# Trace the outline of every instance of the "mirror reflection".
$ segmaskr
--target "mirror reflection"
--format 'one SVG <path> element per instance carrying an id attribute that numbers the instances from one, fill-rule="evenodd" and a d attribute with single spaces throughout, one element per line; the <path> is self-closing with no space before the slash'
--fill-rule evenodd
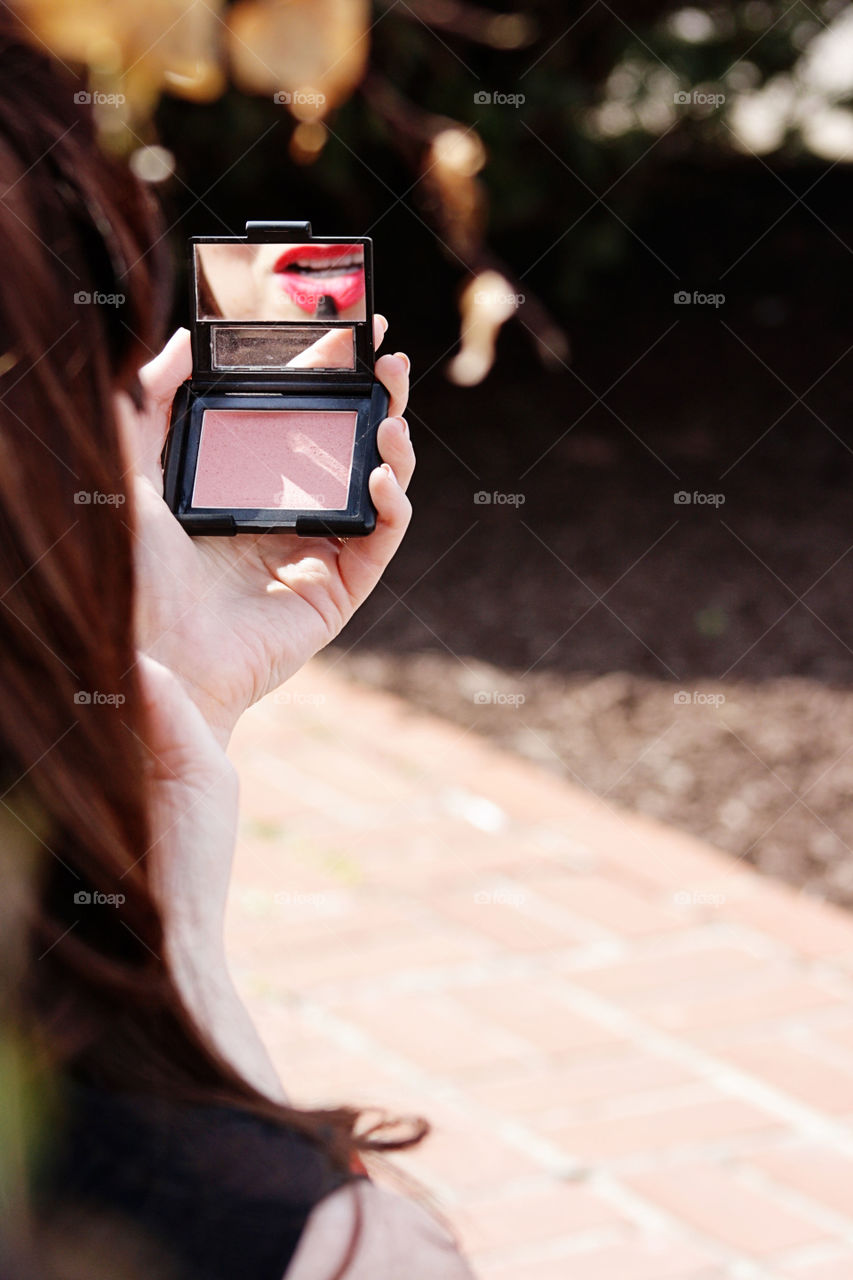
<path id="1" fill-rule="evenodd" d="M 301 244 L 250 244 L 215 242 L 195 246 L 198 319 L 259 320 L 304 323 L 310 320 L 366 320 L 364 254 L 362 245 L 317 243 Z"/>
<path id="2" fill-rule="evenodd" d="M 327 330 L 323 326 L 297 327 L 256 327 L 249 325 L 232 326 L 226 323 L 212 326 L 212 365 L 213 369 L 250 371 L 273 370 L 284 372 L 288 370 L 350 370 L 355 368 L 354 329 L 338 326 Z"/>

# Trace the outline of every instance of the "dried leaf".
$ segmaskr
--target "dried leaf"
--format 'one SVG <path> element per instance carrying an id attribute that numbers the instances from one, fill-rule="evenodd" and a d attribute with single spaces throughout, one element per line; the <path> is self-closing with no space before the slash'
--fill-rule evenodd
<path id="1" fill-rule="evenodd" d="M 65 0 L 19 0 L 16 8 L 22 18 L 51 51 L 61 59 L 89 65 L 93 99 L 100 124 L 108 130 L 120 128 L 124 119 L 139 120 L 149 115 L 164 88 L 175 95 L 207 101 L 221 94 L 224 84 L 221 62 L 223 0 L 155 0 L 118 4 L 113 0 L 76 0 L 72 6 Z"/>
<path id="2" fill-rule="evenodd" d="M 239 0 L 229 14 L 229 53 L 233 77 L 238 86 L 251 92 L 276 94 L 297 118 L 308 121 L 320 119 L 349 96 L 365 72 L 369 50 L 370 3 L 366 0 Z"/>
<path id="3" fill-rule="evenodd" d="M 486 162 L 485 147 L 475 131 L 455 124 L 450 124 L 435 135 L 425 157 L 423 176 L 424 187 L 431 197 L 435 215 L 440 223 L 443 236 L 452 250 L 463 258 L 469 255 L 481 242 L 484 228 L 486 203 L 484 190 L 475 177 Z"/>
<path id="4" fill-rule="evenodd" d="M 501 326 L 516 310 L 521 300 L 505 277 L 493 270 L 486 270 L 473 277 L 465 287 L 460 298 L 461 329 L 460 350 L 448 366 L 448 376 L 456 385 L 472 386 L 482 381 L 494 363 L 496 338 Z"/>
<path id="5" fill-rule="evenodd" d="M 292 159 L 297 163 L 307 165 L 313 163 L 318 157 L 328 138 L 328 132 L 324 124 L 316 121 L 310 122 L 303 121 L 297 125 L 290 140 L 289 150 Z"/>

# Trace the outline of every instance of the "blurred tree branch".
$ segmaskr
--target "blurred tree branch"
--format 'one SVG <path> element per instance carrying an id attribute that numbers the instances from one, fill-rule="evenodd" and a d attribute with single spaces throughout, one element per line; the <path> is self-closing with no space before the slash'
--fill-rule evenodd
<path id="1" fill-rule="evenodd" d="M 486 375 L 499 328 L 516 313 L 546 365 L 568 360 L 568 339 L 550 309 L 579 299 L 596 273 L 614 268 L 653 197 L 661 173 L 692 152 L 706 160 L 773 155 L 793 164 L 809 154 L 835 161 L 853 155 L 853 12 L 845 0 L 740 0 L 697 8 L 670 0 L 600 3 L 574 14 L 543 0 L 525 0 L 509 12 L 461 0 L 207 0 L 139 0 L 118 5 L 112 0 L 19 0 L 18 11 L 58 57 L 88 67 L 93 108 L 109 146 L 135 149 L 142 134 L 156 144 L 151 121 L 158 99 L 187 98 L 212 122 L 197 125 L 197 145 L 213 157 L 236 122 L 244 156 L 260 154 L 268 131 L 267 173 L 280 163 L 280 133 L 252 103 L 264 99 L 291 118 L 290 160 L 317 173 L 317 184 L 348 198 L 355 182 L 365 225 L 391 187 L 379 174 L 388 152 L 413 178 L 394 203 L 409 201 L 434 232 L 440 253 L 461 272 L 462 349 L 450 375 L 470 383 Z M 136 169 L 151 180 L 170 171 L 160 154 Z M 243 93 L 243 107 L 225 89 L 228 81 Z M 522 243 L 533 262 L 511 261 Z M 183 164 L 194 164 L 195 153 L 181 152 Z M 377 181 L 365 188 L 364 169 Z"/>

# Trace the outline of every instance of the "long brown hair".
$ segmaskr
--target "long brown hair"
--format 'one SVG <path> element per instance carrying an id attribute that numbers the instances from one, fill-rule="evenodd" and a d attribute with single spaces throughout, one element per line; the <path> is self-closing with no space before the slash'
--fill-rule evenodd
<path id="1" fill-rule="evenodd" d="M 421 1127 L 394 1141 L 356 1131 L 359 1113 L 349 1108 L 310 1112 L 277 1105 L 258 1094 L 208 1043 L 182 1002 L 164 955 L 162 921 L 148 877 L 149 820 L 144 751 L 144 712 L 134 666 L 133 630 L 132 504 L 112 408 L 113 392 L 123 388 L 141 405 L 137 368 L 160 343 L 169 297 L 169 270 L 155 205 L 126 168 L 99 152 L 88 105 L 77 100 L 81 86 L 25 41 L 6 12 L 0 20 L 0 446 L 0 644 L 4 673 L 0 712 L 0 830 L 30 850 L 31 891 L 18 971 L 3 1011 L 52 1071 L 68 1072 L 100 1087 L 180 1100 L 237 1105 L 297 1129 L 318 1143 L 341 1170 L 350 1168 L 354 1151 L 407 1145 L 422 1135 Z M 80 911 L 75 894 L 125 894 L 118 910 Z M 0 867 L 6 878 L 12 839 Z"/>

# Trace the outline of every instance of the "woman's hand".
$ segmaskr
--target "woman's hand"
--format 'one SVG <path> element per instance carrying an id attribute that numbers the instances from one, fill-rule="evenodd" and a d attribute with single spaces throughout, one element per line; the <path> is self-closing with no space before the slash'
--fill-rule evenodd
<path id="1" fill-rule="evenodd" d="M 378 449 L 385 462 L 370 475 L 370 492 L 378 514 L 374 533 L 344 542 L 334 538 L 271 534 L 189 538 L 164 502 L 160 459 L 175 390 L 192 372 L 189 333 L 182 329 L 140 374 L 149 397 L 146 411 L 137 414 L 126 395 L 118 397 L 118 410 L 134 472 L 137 579 L 137 644 L 178 675 L 222 743 L 226 742 L 239 715 L 256 700 L 288 679 L 313 655 L 336 636 L 373 589 L 401 542 L 412 512 L 406 493 L 414 468 L 414 455 L 403 414 L 408 396 L 408 358 L 398 355 L 380 357 L 374 371 L 390 392 L 390 415 L 379 426 Z M 388 325 L 383 317 L 376 316 L 375 342 L 378 347 Z"/>
<path id="2" fill-rule="evenodd" d="M 234 1065 L 257 1089 L 280 1101 L 285 1100 L 280 1080 L 232 982 L 226 962 L 223 937 L 224 917 L 236 837 L 238 805 L 238 774 L 200 712 L 173 673 L 140 652 L 138 670 L 146 710 L 144 743 L 149 759 L 151 842 L 146 858 L 151 887 L 162 912 L 166 957 L 186 1007 L 223 1057 Z"/>

